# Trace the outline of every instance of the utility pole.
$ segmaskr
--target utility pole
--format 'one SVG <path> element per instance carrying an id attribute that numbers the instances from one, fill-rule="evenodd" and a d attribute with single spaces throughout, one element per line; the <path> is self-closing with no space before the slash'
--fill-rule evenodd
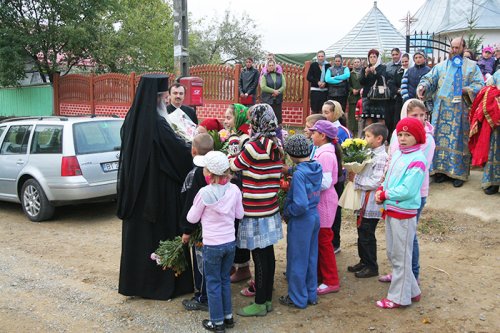
<path id="1" fill-rule="evenodd" d="M 176 77 L 187 76 L 189 75 L 188 70 L 188 35 L 187 0 L 174 0 L 173 3 L 174 29 L 174 72 Z"/>

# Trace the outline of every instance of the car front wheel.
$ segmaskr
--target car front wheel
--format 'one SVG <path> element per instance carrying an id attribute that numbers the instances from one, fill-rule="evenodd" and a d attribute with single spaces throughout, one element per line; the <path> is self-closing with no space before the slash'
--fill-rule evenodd
<path id="1" fill-rule="evenodd" d="M 40 222 L 49 219 L 53 216 L 54 212 L 54 206 L 51 205 L 46 196 L 42 188 L 38 182 L 33 179 L 29 179 L 22 185 L 21 201 L 24 212 L 31 221 L 36 222 Z"/>

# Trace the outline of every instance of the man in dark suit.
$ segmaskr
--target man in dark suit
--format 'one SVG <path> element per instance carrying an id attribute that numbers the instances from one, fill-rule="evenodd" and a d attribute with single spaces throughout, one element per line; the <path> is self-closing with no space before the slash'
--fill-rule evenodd
<path id="1" fill-rule="evenodd" d="M 192 121 L 196 124 L 198 124 L 198 120 L 197 118 L 196 111 L 192 108 L 188 106 L 182 104 L 184 100 L 185 96 L 185 87 L 179 83 L 176 82 L 169 87 L 169 92 L 170 102 L 167 106 L 167 112 L 170 114 L 178 108 L 180 108 L 185 114 L 189 116 Z"/>

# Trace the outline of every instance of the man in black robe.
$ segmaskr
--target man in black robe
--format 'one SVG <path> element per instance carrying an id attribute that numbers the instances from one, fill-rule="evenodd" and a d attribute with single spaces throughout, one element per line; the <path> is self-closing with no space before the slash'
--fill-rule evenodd
<path id="1" fill-rule="evenodd" d="M 191 264 L 184 273 L 177 277 L 171 269 L 164 270 L 149 258 L 163 240 L 170 240 L 181 234 L 179 223 L 181 209 L 180 192 L 183 181 L 192 166 L 191 147 L 174 132 L 162 114 L 166 114 L 164 98 L 160 92 L 167 92 L 168 77 L 164 75 L 144 75 L 140 80 L 132 106 L 127 114 L 121 131 L 122 141 L 118 182 L 118 217 L 123 220 L 122 237 L 122 249 L 119 282 L 119 293 L 128 296 L 138 296 L 151 299 L 166 300 L 176 296 L 193 292 Z M 186 248 L 186 258 L 190 258 Z"/>

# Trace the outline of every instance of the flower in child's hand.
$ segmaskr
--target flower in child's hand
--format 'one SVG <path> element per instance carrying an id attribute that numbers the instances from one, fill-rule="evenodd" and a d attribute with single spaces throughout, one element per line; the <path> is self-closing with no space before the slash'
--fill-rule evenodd
<path id="1" fill-rule="evenodd" d="M 227 130 L 225 129 L 223 129 L 219 131 L 219 135 L 221 142 L 225 142 L 229 137 L 231 133 Z"/>
<path id="2" fill-rule="evenodd" d="M 153 252 L 150 257 L 152 260 L 156 261 L 156 262 L 159 266 L 161 263 L 161 257 L 157 255 L 157 254 Z"/>
<path id="3" fill-rule="evenodd" d="M 341 145 L 342 148 L 348 148 L 352 145 L 353 141 L 350 139 L 348 139 L 344 141 Z"/>

